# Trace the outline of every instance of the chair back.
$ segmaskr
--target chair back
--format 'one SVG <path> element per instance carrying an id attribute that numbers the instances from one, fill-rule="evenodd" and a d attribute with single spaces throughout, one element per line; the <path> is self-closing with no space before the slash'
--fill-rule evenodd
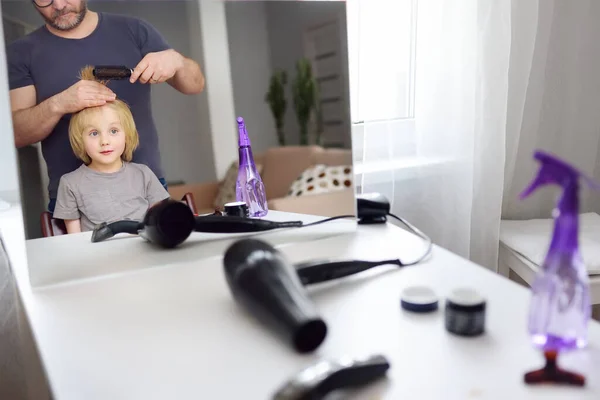
<path id="1" fill-rule="evenodd" d="M 53 218 L 51 212 L 46 211 L 41 214 L 40 223 L 41 221 L 41 228 L 43 237 L 48 237 L 62 235 L 67 234 L 66 226 L 63 220 Z"/>
<path id="2" fill-rule="evenodd" d="M 195 202 L 193 194 L 189 192 L 186 192 L 181 200 L 182 201 L 188 205 L 194 215 L 196 216 L 198 215 L 198 211 Z"/>

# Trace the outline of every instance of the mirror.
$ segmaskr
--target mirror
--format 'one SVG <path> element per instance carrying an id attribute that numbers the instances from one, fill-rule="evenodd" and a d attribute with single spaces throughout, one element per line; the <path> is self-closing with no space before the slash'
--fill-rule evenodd
<path id="1" fill-rule="evenodd" d="M 134 152 L 132 162 L 147 165 L 154 174 L 147 182 L 162 181 L 155 194 L 165 185 L 171 198 L 185 200 L 197 214 L 211 213 L 236 199 L 236 181 L 238 173 L 238 117 L 242 117 L 249 137 L 256 168 L 262 180 L 269 213 L 282 211 L 323 216 L 354 214 L 354 196 L 345 3 L 336 1 L 232 1 L 225 4 L 224 18 L 214 18 L 202 10 L 219 2 L 165 1 L 88 1 L 82 24 L 110 21 L 107 15 L 140 18 L 145 22 L 133 22 L 148 49 L 161 49 L 161 39 L 174 50 L 198 64 L 206 82 L 200 93 L 193 79 L 179 84 L 185 89 L 183 93 L 166 82 L 153 84 L 114 79 L 106 85 L 130 105 L 141 143 Z M 37 9 L 32 2 L 2 0 L 2 13 L 10 89 L 18 89 L 34 83 L 38 86 L 36 103 L 51 97 L 78 81 L 78 73 L 86 64 L 122 65 L 134 69 L 140 58 L 127 55 L 127 37 L 106 48 L 106 59 L 98 51 L 81 58 L 73 45 L 77 39 L 48 36 L 43 40 L 57 43 L 54 50 L 36 54 L 36 66 L 27 65 L 31 57 L 23 36 L 53 35 L 44 25 L 42 14 L 52 17 L 53 5 Z M 24 139 L 18 144 L 17 155 L 26 238 L 33 239 L 66 233 L 64 221 L 48 212 L 54 210 L 61 177 L 69 172 L 75 181 L 82 162 L 75 156 L 67 132 L 71 114 L 66 113 L 59 121 L 55 130 L 41 140 Z M 92 211 L 95 204 L 114 201 L 118 194 L 95 190 L 94 182 L 84 189 L 93 194 L 87 201 L 63 184 L 62 216 L 67 215 L 77 201 Z M 77 12 L 56 19 L 55 24 L 64 26 L 76 20 Z M 88 215 L 87 226 L 119 214 L 116 210 L 114 215 Z M 86 4 L 85 0 L 71 0 L 63 2 L 72 12 Z M 12 121 L 16 129 L 26 130 L 29 121 Z M 44 137 L 37 128 L 30 130 L 32 137 Z M 141 207 L 128 199 L 123 208 Z M 143 110 L 146 99 L 151 101 L 148 114 Z M 60 48 L 72 55 L 60 57 L 57 52 Z M 38 5 L 50 4 L 50 0 L 38 0 Z"/>

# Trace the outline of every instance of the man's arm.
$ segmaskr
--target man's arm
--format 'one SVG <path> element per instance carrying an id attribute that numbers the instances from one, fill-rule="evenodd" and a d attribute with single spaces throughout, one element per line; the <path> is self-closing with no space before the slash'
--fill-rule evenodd
<path id="1" fill-rule="evenodd" d="M 185 57 L 173 49 L 159 31 L 153 26 L 143 19 L 136 19 L 137 25 L 137 30 L 133 31 L 137 38 L 139 47 L 143 57 L 135 68 L 130 80 L 131 84 L 138 80 L 142 83 L 149 83 L 154 84 L 166 82 L 175 89 L 184 94 L 197 94 L 204 91 L 205 79 L 199 65 L 193 60 Z"/>
<path id="2" fill-rule="evenodd" d="M 198 63 L 191 59 L 181 56 L 183 60 L 182 64 L 173 77 L 166 81 L 167 83 L 180 92 L 184 94 L 196 94 L 200 93 L 204 90 L 205 82 L 204 76 Z"/>
<path id="3" fill-rule="evenodd" d="M 33 85 L 23 87 L 11 90 L 10 95 L 15 145 L 19 148 L 41 141 L 49 135 L 62 116 L 55 103 L 55 98 L 51 97 L 36 106 L 36 91 Z"/>
<path id="4" fill-rule="evenodd" d="M 93 81 L 81 80 L 65 90 L 36 105 L 36 92 L 35 87 L 31 85 L 11 90 L 10 95 L 15 143 L 16 147 L 23 147 L 41 141 L 49 135 L 63 115 L 73 113 L 85 108 L 103 105 L 115 99 L 115 94 L 103 84 Z"/>

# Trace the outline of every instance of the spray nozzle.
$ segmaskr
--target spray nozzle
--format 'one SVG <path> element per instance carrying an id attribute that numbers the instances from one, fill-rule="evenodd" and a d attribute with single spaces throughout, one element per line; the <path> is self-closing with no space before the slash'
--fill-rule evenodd
<path id="1" fill-rule="evenodd" d="M 550 154 L 540 151 L 536 151 L 533 158 L 540 162 L 541 166 L 535 179 L 520 195 L 521 200 L 527 197 L 541 186 L 549 184 L 555 184 L 560 186 L 564 189 L 578 189 L 578 179 L 581 178 L 587 183 L 589 187 L 596 190 L 600 190 L 600 185 L 580 171 L 569 164 Z"/>
<path id="2" fill-rule="evenodd" d="M 244 120 L 241 116 L 237 118 L 238 130 L 238 143 L 240 147 L 243 146 L 250 146 L 250 141 L 246 128 Z"/>

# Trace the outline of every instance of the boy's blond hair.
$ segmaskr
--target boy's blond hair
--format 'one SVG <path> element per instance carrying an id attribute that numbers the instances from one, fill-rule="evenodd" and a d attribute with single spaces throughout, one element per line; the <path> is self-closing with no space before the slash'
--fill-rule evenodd
<path id="1" fill-rule="evenodd" d="M 132 114 L 128 105 L 119 99 L 116 99 L 102 106 L 86 108 L 72 115 L 69 126 L 69 138 L 71 146 L 76 156 L 80 159 L 87 165 L 91 163 L 91 159 L 85 150 L 83 142 L 83 132 L 91 116 L 95 113 L 99 112 L 102 107 L 111 107 L 118 115 L 125 134 L 125 148 L 121 158 L 125 161 L 131 161 L 133 153 L 139 144 L 139 137 Z M 104 84 L 107 82 L 97 80 L 93 74 L 93 67 L 87 66 L 81 70 L 80 77 L 83 80 L 94 80 Z"/>

